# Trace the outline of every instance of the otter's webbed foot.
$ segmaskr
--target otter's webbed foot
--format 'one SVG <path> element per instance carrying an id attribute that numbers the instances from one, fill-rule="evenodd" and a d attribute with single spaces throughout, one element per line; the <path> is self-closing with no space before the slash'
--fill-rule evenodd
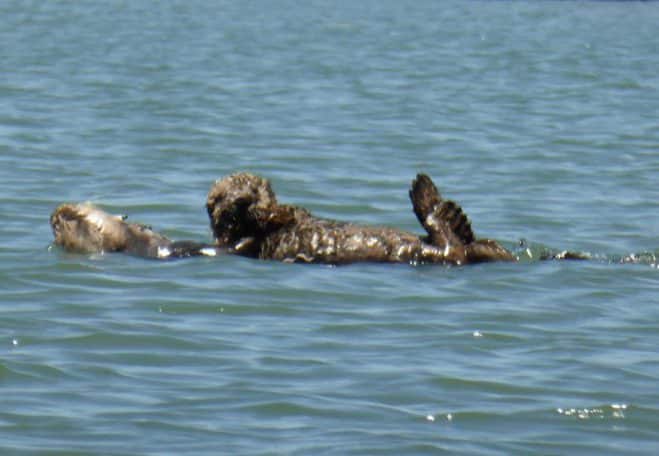
<path id="1" fill-rule="evenodd" d="M 416 178 L 412 181 L 412 185 L 409 194 L 413 207 L 414 213 L 421 224 L 428 231 L 426 227 L 427 223 L 426 218 L 432 214 L 435 207 L 441 203 L 441 197 L 437 188 L 428 175 L 422 174 L 417 174 Z"/>
<path id="2" fill-rule="evenodd" d="M 424 174 L 418 174 L 412 185 L 409 193 L 417 218 L 429 235 L 429 239 L 432 244 L 443 248 L 448 244 L 460 243 L 466 245 L 472 243 L 475 238 L 469 221 L 459 205 L 452 201 L 442 199 L 440 194 L 430 177 Z"/>

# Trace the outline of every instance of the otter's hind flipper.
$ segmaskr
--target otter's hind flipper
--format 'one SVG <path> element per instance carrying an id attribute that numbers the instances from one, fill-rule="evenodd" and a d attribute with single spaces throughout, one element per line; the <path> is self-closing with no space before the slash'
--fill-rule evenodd
<path id="1" fill-rule="evenodd" d="M 465 245 L 472 243 L 475 237 L 469 220 L 457 203 L 449 200 L 442 200 L 439 192 L 429 176 L 419 173 L 412 183 L 410 195 L 415 213 L 419 221 L 428 233 L 432 244 L 443 247 L 452 241 L 458 240 Z"/>
<path id="2" fill-rule="evenodd" d="M 433 211 L 434 207 L 441 203 L 441 197 L 436 187 L 428 175 L 422 174 L 417 174 L 416 179 L 412 180 L 412 185 L 409 194 L 413 207 L 414 212 L 421 225 L 430 233 L 427 226 L 426 219 Z"/>
<path id="3" fill-rule="evenodd" d="M 451 200 L 447 200 L 441 202 L 440 206 L 435 209 L 434 216 L 447 222 L 455 235 L 466 245 L 472 243 L 475 239 L 469 219 L 458 204 Z"/>

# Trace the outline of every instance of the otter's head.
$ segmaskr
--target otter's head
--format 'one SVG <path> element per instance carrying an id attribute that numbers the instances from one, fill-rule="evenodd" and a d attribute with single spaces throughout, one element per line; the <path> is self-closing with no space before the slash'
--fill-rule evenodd
<path id="1" fill-rule="evenodd" d="M 97 253 L 124 250 L 126 242 L 126 231 L 124 217 L 107 213 L 88 203 L 82 204 L 63 204 L 57 207 L 50 217 L 50 221 L 56 244 L 68 250 L 89 253 Z"/>
<path id="2" fill-rule="evenodd" d="M 219 246 L 234 247 L 243 239 L 259 236 L 259 223 L 257 219 L 257 213 L 277 206 L 276 198 L 268 180 L 249 173 L 237 173 L 218 180 L 213 184 L 209 192 L 206 205 L 214 237 Z"/>

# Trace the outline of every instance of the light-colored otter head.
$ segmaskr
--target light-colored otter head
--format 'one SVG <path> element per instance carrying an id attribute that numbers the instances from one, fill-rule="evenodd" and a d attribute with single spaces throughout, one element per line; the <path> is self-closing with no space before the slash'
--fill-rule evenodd
<path id="1" fill-rule="evenodd" d="M 274 193 L 268 180 L 249 173 L 236 173 L 218 180 L 213 184 L 208 194 L 206 205 L 214 237 L 218 245 L 222 246 L 233 247 L 242 240 L 257 236 L 259 228 L 258 213 L 276 207 L 277 203 Z"/>
<path id="2" fill-rule="evenodd" d="M 95 253 L 120 251 L 125 249 L 127 240 L 126 224 L 123 217 L 105 212 L 88 203 L 81 204 L 63 204 L 57 207 L 50 217 L 50 221 L 56 244 L 68 250 L 89 253 Z"/>

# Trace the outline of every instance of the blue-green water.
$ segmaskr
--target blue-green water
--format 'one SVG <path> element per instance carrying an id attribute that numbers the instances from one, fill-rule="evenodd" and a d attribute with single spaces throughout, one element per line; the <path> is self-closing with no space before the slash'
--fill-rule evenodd
<path id="1" fill-rule="evenodd" d="M 657 454 L 659 443 L 659 272 L 653 261 L 622 265 L 608 260 L 630 253 L 659 253 L 659 4 L 651 2 L 291 1 L 266 2 L 95 2 L 1 2 L 0 18 L 0 454 L 300 454 Z M 212 180 L 239 169 L 270 177 L 281 201 L 303 205 L 322 216 L 389 225 L 420 232 L 407 197 L 408 183 L 419 170 L 431 174 L 444 194 L 461 202 L 479 235 L 494 237 L 512 248 L 524 237 L 531 247 L 588 251 L 600 258 L 590 262 L 526 262 L 454 268 L 363 264 L 341 267 L 290 265 L 231 257 L 162 263 L 121 255 L 72 255 L 50 248 L 49 214 L 59 202 L 87 200 L 151 225 L 173 238 L 211 239 L 203 203 Z"/>

